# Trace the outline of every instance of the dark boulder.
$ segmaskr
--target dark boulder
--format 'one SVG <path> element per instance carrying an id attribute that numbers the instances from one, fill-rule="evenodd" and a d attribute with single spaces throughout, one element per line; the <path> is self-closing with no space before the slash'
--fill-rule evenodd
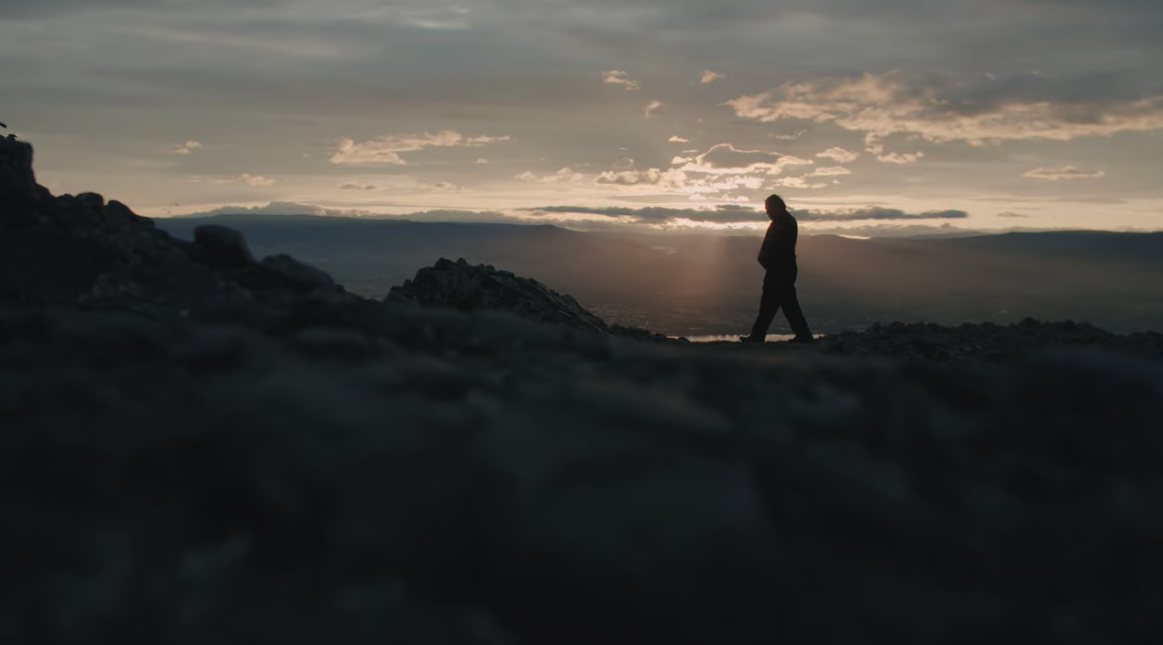
<path id="1" fill-rule="evenodd" d="M 505 311 L 539 323 L 613 336 L 626 337 L 649 341 L 666 341 L 665 336 L 638 329 L 607 325 L 603 320 L 586 310 L 571 296 L 559 293 L 535 280 L 517 276 L 510 272 L 485 265 L 471 265 L 462 258 L 455 262 L 442 258 L 433 266 L 420 269 L 412 280 L 408 280 L 401 286 L 393 287 L 384 301 L 392 303 L 411 303 L 432 307 L 444 307 L 464 311 L 493 310 Z"/>

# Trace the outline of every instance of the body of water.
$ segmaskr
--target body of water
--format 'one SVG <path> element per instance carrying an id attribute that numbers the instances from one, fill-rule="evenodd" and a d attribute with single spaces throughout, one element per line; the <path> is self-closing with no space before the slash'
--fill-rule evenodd
<path id="1" fill-rule="evenodd" d="M 738 334 L 734 335 L 718 335 L 696 336 L 687 336 L 686 338 L 692 342 L 738 342 L 741 335 Z M 767 342 L 780 342 L 792 339 L 794 335 L 786 334 L 769 334 L 765 337 Z"/>

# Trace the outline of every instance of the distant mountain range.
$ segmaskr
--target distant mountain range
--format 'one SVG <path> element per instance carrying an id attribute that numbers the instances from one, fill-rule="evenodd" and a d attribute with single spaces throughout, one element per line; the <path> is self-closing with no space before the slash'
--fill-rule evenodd
<path id="1" fill-rule="evenodd" d="M 536 278 L 551 288 L 576 296 L 581 303 L 610 322 L 651 328 L 665 333 L 689 335 L 731 333 L 745 329 L 754 313 L 763 270 L 755 262 L 759 236 L 705 236 L 571 231 L 560 227 L 485 223 L 430 223 L 401 220 L 308 216 L 224 215 L 207 218 L 157 219 L 158 226 L 187 240 L 196 226 L 214 222 L 240 230 L 258 254 L 287 253 L 326 270 L 353 291 L 376 299 L 440 257 L 492 265 Z M 802 235 L 799 246 L 801 300 L 817 332 L 836 332 L 894 320 L 955 324 L 963 322 L 1011 322 L 1026 317 L 1082 320 L 1117 331 L 1163 329 L 1163 233 L 1039 232 L 957 237 L 851 239 L 832 235 Z"/>

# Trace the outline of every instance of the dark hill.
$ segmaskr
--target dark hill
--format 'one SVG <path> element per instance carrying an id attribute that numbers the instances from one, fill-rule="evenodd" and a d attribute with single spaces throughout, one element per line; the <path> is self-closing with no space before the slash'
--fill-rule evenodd
<path id="1" fill-rule="evenodd" d="M 198 229 L 187 243 L 160 232 L 125 206 L 96 195 L 54 196 L 34 183 L 29 145 L 0 141 L 0 616 L 0 642 L 66 645 L 247 643 L 377 645 L 764 644 L 855 645 L 1154 643 L 1163 641 L 1163 434 L 1163 369 L 1157 363 L 1098 349 L 1105 344 L 1157 357 L 1158 336 L 1115 336 L 1081 325 L 1032 323 L 1017 327 L 888 325 L 801 352 L 778 344 L 750 349 L 643 342 L 563 325 L 544 325 L 503 311 L 375 301 L 350 295 L 317 270 L 285 256 L 255 261 L 241 235 L 229 228 Z M 423 301 L 426 277 L 412 283 L 410 299 Z"/>

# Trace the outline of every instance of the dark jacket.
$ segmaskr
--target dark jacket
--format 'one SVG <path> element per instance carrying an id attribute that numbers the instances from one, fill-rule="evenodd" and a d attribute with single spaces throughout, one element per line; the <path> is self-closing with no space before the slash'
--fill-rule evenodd
<path id="1" fill-rule="evenodd" d="M 798 224 L 794 217 L 786 213 L 773 220 L 770 224 L 761 247 L 758 258 L 760 264 L 768 271 L 796 270 L 796 260 L 795 249 L 798 238 Z"/>

